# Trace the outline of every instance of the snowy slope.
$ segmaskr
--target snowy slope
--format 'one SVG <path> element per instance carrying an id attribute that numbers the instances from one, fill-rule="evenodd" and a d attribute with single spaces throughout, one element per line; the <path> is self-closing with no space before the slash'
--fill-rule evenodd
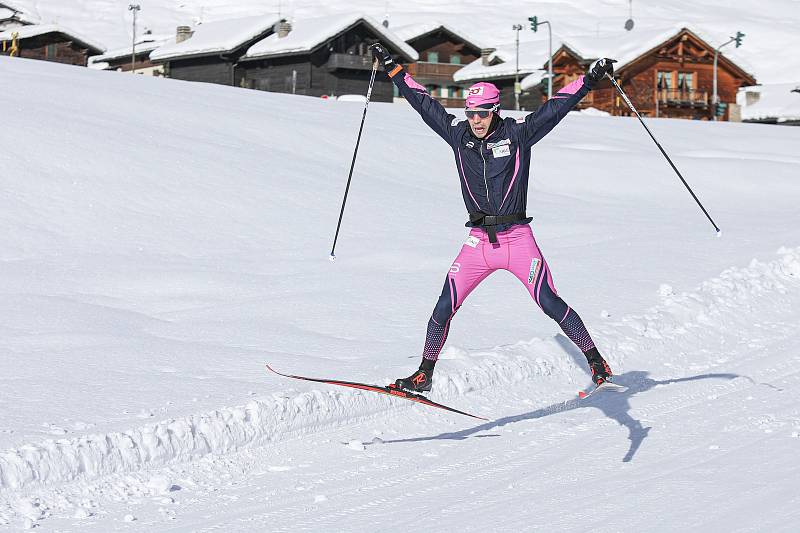
<path id="1" fill-rule="evenodd" d="M 624 32 L 623 26 L 629 15 L 628 0 L 612 0 L 593 2 L 578 0 L 542 2 L 527 6 L 512 0 L 481 1 L 465 0 L 443 4 L 439 1 L 413 0 L 377 2 L 364 0 L 337 2 L 282 0 L 185 0 L 176 1 L 140 0 L 139 28 L 148 28 L 157 34 L 174 32 L 177 25 L 256 15 L 279 15 L 290 18 L 318 17 L 357 11 L 382 21 L 388 13 L 392 27 L 423 23 L 434 19 L 463 29 L 487 46 L 514 42 L 513 24 L 524 23 L 526 30 L 520 34 L 521 41 L 538 40 L 543 43 L 539 57 L 531 60 L 539 66 L 546 62 L 546 32 L 528 32 L 527 18 L 533 15 L 553 23 L 554 41 L 602 36 L 621 43 L 629 40 L 642 41 L 643 35 L 687 25 L 711 39 L 714 45 L 720 45 L 738 30 L 746 34 L 744 44 L 739 50 L 730 45 L 722 50 L 756 76 L 760 83 L 796 82 L 800 66 L 799 41 L 796 29 L 800 23 L 800 9 L 796 0 L 744 0 L 733 3 L 721 0 L 674 0 L 655 2 L 633 2 L 634 32 Z M 128 0 L 26 0 L 34 6 L 44 22 L 58 22 L 93 37 L 110 49 L 129 43 L 132 26 Z"/>
<path id="2" fill-rule="evenodd" d="M 327 261 L 362 105 L 118 74 L 0 57 L 7 98 L 1 128 L 0 334 L 0 521 L 10 530 L 35 525 L 58 531 L 168 530 L 285 531 L 400 529 L 408 515 L 421 517 L 421 528 L 578 530 L 599 519 L 607 530 L 791 530 L 797 514 L 793 493 L 800 415 L 792 400 L 800 386 L 797 353 L 800 295 L 797 128 L 658 120 L 650 125 L 725 232 L 719 240 L 636 120 L 571 115 L 535 149 L 529 209 L 561 295 L 581 313 L 629 393 L 578 405 L 575 391 L 588 385 L 583 363 L 512 278 L 498 273 L 471 295 L 454 322 L 431 397 L 493 419 L 485 425 L 364 393 L 290 382 L 265 374 L 264 363 L 295 373 L 386 383 L 416 367 L 425 325 L 448 266 L 464 239 L 463 208 L 448 148 L 404 105 L 371 103 L 335 263 Z M 670 523 L 662 522 L 664 500 L 676 506 Z"/>

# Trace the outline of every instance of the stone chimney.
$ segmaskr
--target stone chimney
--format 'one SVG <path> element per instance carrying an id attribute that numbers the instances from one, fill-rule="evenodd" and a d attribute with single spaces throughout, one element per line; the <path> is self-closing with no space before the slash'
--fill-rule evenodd
<path id="1" fill-rule="evenodd" d="M 292 29 L 292 24 L 286 21 L 282 21 L 278 23 L 277 33 L 279 38 L 284 38 L 289 35 Z"/>
<path id="2" fill-rule="evenodd" d="M 489 56 L 497 49 L 493 48 L 482 48 L 481 51 L 481 61 L 483 66 L 489 66 Z"/>
<path id="3" fill-rule="evenodd" d="M 190 26 L 178 26 L 176 32 L 176 43 L 180 43 L 192 37 L 193 33 Z"/>

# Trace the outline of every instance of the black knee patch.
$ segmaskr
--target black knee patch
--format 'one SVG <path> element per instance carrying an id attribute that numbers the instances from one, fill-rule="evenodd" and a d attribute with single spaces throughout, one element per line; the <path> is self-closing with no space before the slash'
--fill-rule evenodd
<path id="1" fill-rule="evenodd" d="M 440 325 L 444 325 L 451 318 L 454 313 L 453 299 L 451 295 L 455 295 L 455 283 L 448 277 L 447 277 L 441 294 L 434 309 L 432 316 L 433 320 Z"/>

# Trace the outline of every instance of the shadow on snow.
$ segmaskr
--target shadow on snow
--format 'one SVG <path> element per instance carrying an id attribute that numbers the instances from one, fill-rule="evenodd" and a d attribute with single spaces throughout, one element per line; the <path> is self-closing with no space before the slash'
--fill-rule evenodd
<path id="1" fill-rule="evenodd" d="M 643 426 L 640 421 L 631 416 L 630 398 L 640 393 L 646 392 L 657 386 L 708 379 L 724 379 L 731 380 L 742 376 L 732 373 L 712 373 L 666 380 L 655 380 L 648 377 L 649 371 L 631 371 L 614 377 L 614 382 L 629 387 L 626 392 L 603 392 L 583 400 L 577 398 L 557 403 L 526 413 L 505 417 L 460 431 L 443 433 L 433 436 L 391 440 L 384 441 L 385 444 L 394 443 L 406 443 L 436 440 L 461 440 L 473 437 L 487 437 L 492 435 L 477 435 L 477 434 L 514 423 L 537 419 L 572 410 L 591 407 L 601 410 L 605 416 L 614 420 L 620 425 L 628 429 L 629 448 L 623 458 L 623 462 L 631 461 L 652 428 Z M 582 354 L 572 347 L 561 343 L 563 347 L 580 368 L 586 369 L 586 364 Z"/>

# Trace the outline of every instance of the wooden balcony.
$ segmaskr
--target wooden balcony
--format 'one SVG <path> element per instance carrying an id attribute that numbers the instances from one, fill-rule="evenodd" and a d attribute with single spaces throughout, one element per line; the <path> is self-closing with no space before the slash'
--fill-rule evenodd
<path id="1" fill-rule="evenodd" d="M 325 67 L 329 70 L 332 71 L 339 69 L 356 70 L 371 70 L 373 59 L 371 55 L 355 55 L 351 54 L 331 53 Z"/>
<path id="2" fill-rule="evenodd" d="M 438 79 L 453 82 L 453 74 L 464 66 L 460 64 L 418 62 L 407 65 L 407 71 L 416 79 Z"/>
<path id="3" fill-rule="evenodd" d="M 461 98 L 453 98 L 433 97 L 438 101 L 446 108 L 464 108 L 465 104 L 465 99 Z"/>
<path id="4" fill-rule="evenodd" d="M 707 108 L 709 104 L 708 92 L 704 91 L 669 89 L 657 89 L 655 93 L 659 106 L 687 107 L 694 108 Z"/>

